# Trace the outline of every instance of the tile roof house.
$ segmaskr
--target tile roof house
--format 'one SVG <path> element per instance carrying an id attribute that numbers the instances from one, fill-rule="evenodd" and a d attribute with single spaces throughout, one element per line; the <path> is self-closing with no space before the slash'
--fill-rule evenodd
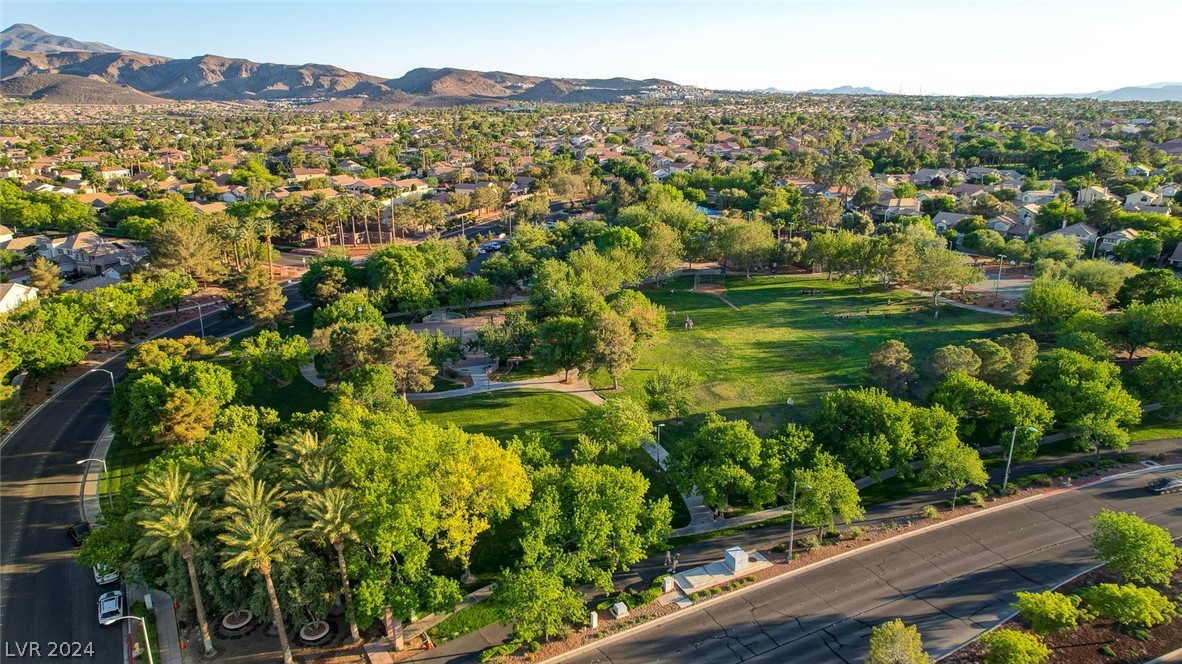
<path id="1" fill-rule="evenodd" d="M 1040 236 L 1044 238 L 1059 235 L 1063 235 L 1076 238 L 1083 244 L 1089 244 L 1095 241 L 1099 234 L 1098 229 L 1083 222 L 1079 222 L 1044 234 Z"/>

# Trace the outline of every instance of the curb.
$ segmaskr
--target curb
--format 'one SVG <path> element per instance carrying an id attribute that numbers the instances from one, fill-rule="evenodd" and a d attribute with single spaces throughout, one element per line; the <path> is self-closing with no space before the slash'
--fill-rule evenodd
<path id="1" fill-rule="evenodd" d="M 760 587 L 809 571 L 816 569 L 857 554 L 911 538 L 922 533 L 954 524 L 960 524 L 986 514 L 994 513 L 1028 503 L 1121 478 L 1152 472 L 1182 468 L 1182 464 L 1153 468 L 1145 468 L 1101 478 L 1095 481 L 1060 489 L 1056 489 L 1010 502 L 996 508 L 980 510 L 958 517 L 932 523 L 895 537 L 889 538 L 818 561 L 767 579 L 746 585 L 738 589 L 704 601 L 696 602 L 691 606 L 630 629 L 625 629 L 572 650 L 541 661 L 556 663 L 598 648 L 626 635 L 634 635 L 667 623 L 719 601 L 735 597 Z"/>

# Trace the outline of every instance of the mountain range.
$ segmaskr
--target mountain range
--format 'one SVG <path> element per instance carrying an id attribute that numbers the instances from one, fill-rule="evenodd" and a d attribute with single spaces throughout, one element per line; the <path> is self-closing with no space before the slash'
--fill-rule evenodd
<path id="1" fill-rule="evenodd" d="M 1119 89 L 1084 93 L 1067 93 L 1020 95 L 1024 97 L 1042 97 L 1083 99 L 1088 98 L 1104 101 L 1144 101 L 1148 102 L 1167 101 L 1182 101 L 1182 83 L 1153 83 L 1148 85 L 1124 87 Z M 802 94 L 853 95 L 893 95 L 894 93 L 867 87 L 845 86 L 826 89 L 812 89 L 801 91 L 786 90 L 772 87 L 755 90 L 753 92 L 772 94 Z"/>
<path id="2" fill-rule="evenodd" d="M 622 78 L 594 79 L 556 78 L 450 68 L 418 68 L 392 80 L 323 64 L 273 64 L 207 54 L 186 59 L 174 59 L 56 35 L 27 24 L 15 24 L 0 32 L 0 97 L 30 98 L 51 103 L 80 104 L 158 104 L 178 100 L 219 101 L 276 101 L 322 108 L 349 110 L 371 108 L 432 107 L 472 104 L 565 103 L 614 102 L 647 95 L 664 94 L 681 87 L 667 80 Z M 1086 93 L 1024 96 L 1091 98 L 1107 101 L 1182 101 L 1182 83 L 1161 83 Z M 808 94 L 857 95 L 893 95 L 870 87 L 845 86 L 805 90 Z M 791 95 L 795 92 L 768 87 L 754 92 Z"/>
<path id="3" fill-rule="evenodd" d="M 387 79 L 323 64 L 284 65 L 211 55 L 176 59 L 124 50 L 96 42 L 85 42 L 46 32 L 29 24 L 16 24 L 0 32 L 0 95 L 36 99 L 52 103 L 141 104 L 163 103 L 173 100 L 238 101 L 258 100 L 287 101 L 324 108 L 356 109 L 374 107 L 442 106 L 466 104 L 563 103 L 610 102 L 676 87 L 672 82 L 656 79 L 637 80 L 625 78 L 593 79 L 553 78 L 450 68 L 413 70 L 398 78 Z"/>

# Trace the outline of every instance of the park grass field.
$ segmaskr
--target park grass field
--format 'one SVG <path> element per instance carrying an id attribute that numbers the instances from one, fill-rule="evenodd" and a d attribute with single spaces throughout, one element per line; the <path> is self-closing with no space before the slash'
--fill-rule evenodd
<path id="1" fill-rule="evenodd" d="M 504 442 L 533 430 L 549 433 L 562 445 L 563 454 L 568 454 L 576 442 L 579 421 L 590 404 L 584 400 L 570 395 L 542 390 L 501 390 L 461 397 L 415 402 L 414 406 L 426 420 L 442 425 L 453 424 L 467 432 L 484 434 Z"/>
<path id="2" fill-rule="evenodd" d="M 714 410 L 727 417 L 748 419 L 762 435 L 790 421 L 804 421 L 828 391 L 861 385 L 869 352 L 888 339 L 901 339 L 915 356 L 914 365 L 920 370 L 936 348 L 977 338 L 996 336 L 1025 329 L 1020 319 L 942 305 L 936 318 L 929 299 L 904 290 L 885 291 L 871 284 L 860 294 L 853 284 L 819 277 L 758 277 L 750 279 L 728 277 L 723 295 L 737 310 L 713 295 L 691 292 L 692 279 L 684 278 L 644 291 L 653 301 L 665 307 L 671 318 L 669 330 L 642 348 L 633 369 L 621 379 L 619 395 L 641 398 L 643 382 L 661 365 L 680 367 L 694 372 L 702 382 L 692 392 L 696 417 Z M 601 372 L 591 377 L 596 389 L 610 388 L 610 379 Z M 669 426 L 665 433 L 677 438 L 692 426 Z M 922 375 L 916 388 L 921 394 L 928 386 Z M 683 326 L 687 314 L 695 322 L 692 331 Z M 817 290 L 818 294 L 802 295 L 801 289 Z"/>
<path id="3" fill-rule="evenodd" d="M 504 442 L 530 431 L 548 432 L 560 445 L 559 460 L 568 460 L 577 441 L 579 421 L 590 405 L 587 401 L 568 394 L 532 389 L 513 389 L 460 397 L 416 402 L 415 406 L 425 419 L 440 425 L 454 424 L 467 432 L 484 434 Z M 677 491 L 658 468 L 656 463 L 644 450 L 637 450 L 626 459 L 627 465 L 640 472 L 650 480 L 649 498 L 668 496 L 674 512 L 673 526 L 677 527 L 689 523 L 689 513 Z"/>

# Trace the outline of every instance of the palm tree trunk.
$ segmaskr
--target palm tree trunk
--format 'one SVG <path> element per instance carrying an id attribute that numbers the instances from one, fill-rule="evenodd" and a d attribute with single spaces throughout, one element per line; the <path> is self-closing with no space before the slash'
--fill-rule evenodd
<path id="1" fill-rule="evenodd" d="M 344 553 L 344 546 L 343 542 L 338 543 L 334 542 L 334 546 L 337 554 L 339 571 L 341 576 L 342 587 L 345 598 L 346 614 L 349 624 L 351 636 L 354 642 L 360 641 L 360 637 L 358 627 L 352 612 L 352 602 L 351 589 L 348 577 Z"/>
<path id="2" fill-rule="evenodd" d="M 215 651 L 212 642 L 200 588 L 198 582 L 191 550 L 186 554 L 182 551 L 182 556 L 186 562 L 193 598 L 196 613 L 199 624 L 206 656 L 214 655 Z"/>
<path id="3" fill-rule="evenodd" d="M 274 623 L 277 629 L 278 635 L 283 653 L 283 658 L 284 664 L 293 664 L 293 658 L 275 588 L 271 577 L 269 565 L 260 570 L 264 577 L 266 588 L 270 601 Z"/>
<path id="4" fill-rule="evenodd" d="M 274 279 L 273 262 L 273 252 L 272 239 L 270 233 L 266 237 L 268 253 L 267 257 L 268 261 L 269 278 Z"/>

